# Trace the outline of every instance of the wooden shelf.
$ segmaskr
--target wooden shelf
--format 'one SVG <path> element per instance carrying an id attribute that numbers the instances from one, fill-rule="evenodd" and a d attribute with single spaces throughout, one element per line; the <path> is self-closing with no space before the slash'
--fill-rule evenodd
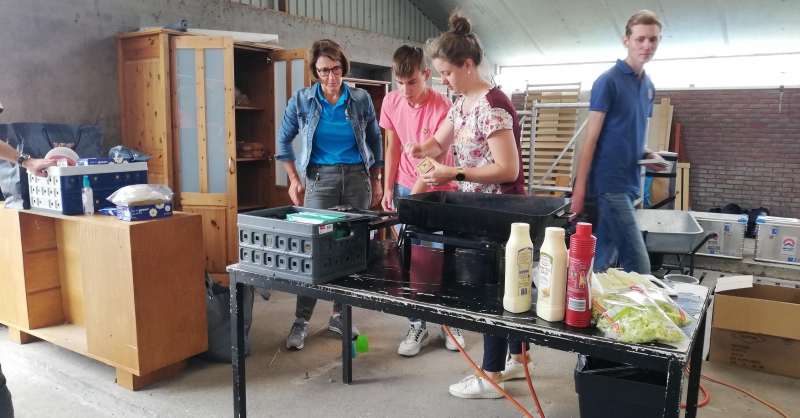
<path id="1" fill-rule="evenodd" d="M 74 324 L 63 324 L 54 326 L 39 328 L 32 330 L 22 330 L 24 332 L 72 351 L 91 358 L 108 363 L 110 363 L 101 357 L 89 353 L 88 346 L 87 333 L 86 329 L 82 326 Z M 111 364 L 115 366 L 118 364 Z"/>
<path id="2" fill-rule="evenodd" d="M 246 106 L 235 106 L 235 109 L 238 110 L 246 110 L 259 111 L 263 111 L 266 109 L 262 107 Z"/>
<path id="3" fill-rule="evenodd" d="M 244 205 L 239 205 L 238 208 L 239 211 L 250 210 L 266 208 L 268 207 L 268 205 L 262 204 L 246 204 Z"/>
<path id="4" fill-rule="evenodd" d="M 257 161 L 266 161 L 267 159 L 266 157 L 263 157 L 259 158 L 236 158 L 237 163 L 238 162 Z"/>

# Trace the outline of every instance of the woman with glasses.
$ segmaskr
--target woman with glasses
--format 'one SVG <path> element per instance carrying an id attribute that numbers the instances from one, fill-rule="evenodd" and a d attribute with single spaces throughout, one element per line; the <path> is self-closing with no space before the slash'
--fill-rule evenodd
<path id="1" fill-rule="evenodd" d="M 314 43 L 309 51 L 309 68 L 315 85 L 295 91 L 288 103 L 278 135 L 278 154 L 275 159 L 283 162 L 289 177 L 289 195 L 295 205 L 324 210 L 341 204 L 360 209 L 367 209 L 381 202 L 382 192 L 380 171 L 384 164 L 381 135 L 371 98 L 365 90 L 348 87 L 341 78 L 349 73 L 350 63 L 343 49 L 335 41 L 324 39 Z M 296 319 L 287 338 L 287 349 L 303 349 L 316 299 L 297 295 Z M 340 334 L 344 322 L 340 316 L 341 304 L 335 302 L 328 329 Z M 301 141 L 302 147 L 298 157 L 292 145 L 296 138 Z M 358 336 L 358 331 L 353 325 L 352 336 Z"/>

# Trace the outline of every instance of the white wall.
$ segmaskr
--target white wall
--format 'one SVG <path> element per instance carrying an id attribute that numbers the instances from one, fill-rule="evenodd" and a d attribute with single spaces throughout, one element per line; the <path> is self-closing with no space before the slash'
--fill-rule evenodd
<path id="1" fill-rule="evenodd" d="M 776 55 L 728 57 L 666 60 L 656 60 L 646 65 L 645 69 L 652 79 L 657 89 L 710 88 L 774 87 L 781 85 L 800 85 L 800 53 Z M 613 61 L 599 63 L 533 66 L 527 67 L 501 67 L 498 81 L 505 90 L 525 89 L 526 79 L 532 84 L 582 82 L 582 89 L 591 90 L 592 83 L 603 72 L 614 65 Z"/>

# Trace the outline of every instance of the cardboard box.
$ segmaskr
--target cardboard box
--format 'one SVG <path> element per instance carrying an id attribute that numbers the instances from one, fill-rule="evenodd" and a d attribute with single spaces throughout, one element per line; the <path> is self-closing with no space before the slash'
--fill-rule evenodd
<path id="1" fill-rule="evenodd" d="M 125 207 L 127 206 L 117 206 L 117 218 L 124 221 L 133 221 L 146 220 L 170 216 L 173 214 L 171 202 L 164 204 L 159 204 Z"/>
<path id="2" fill-rule="evenodd" d="M 710 357 L 711 361 L 757 371 L 786 376 L 800 379 L 800 319 L 800 289 L 796 289 L 776 286 L 754 284 L 749 288 L 736 289 L 716 292 L 713 311 Z"/>
<path id="3" fill-rule="evenodd" d="M 131 159 L 127 158 L 115 157 L 117 158 L 79 158 L 77 162 L 77 166 L 105 165 L 110 164 L 117 164 L 128 163 L 132 161 Z"/>

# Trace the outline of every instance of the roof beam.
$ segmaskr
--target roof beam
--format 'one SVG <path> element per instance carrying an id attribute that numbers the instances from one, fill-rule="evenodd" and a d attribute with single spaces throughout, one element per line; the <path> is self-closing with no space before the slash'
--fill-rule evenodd
<path id="1" fill-rule="evenodd" d="M 716 0 L 716 4 L 720 22 L 723 39 L 726 46 L 729 46 L 729 41 L 728 32 L 725 14 L 723 0 Z"/>
<path id="2" fill-rule="evenodd" d="M 513 16 L 519 26 L 524 32 L 527 36 L 530 42 L 536 51 L 543 56 L 547 56 L 546 55 L 534 38 L 532 34 L 528 30 L 528 29 L 519 18 L 517 13 L 512 12 L 504 0 L 499 0 L 499 2 L 505 10 L 509 16 Z"/>

